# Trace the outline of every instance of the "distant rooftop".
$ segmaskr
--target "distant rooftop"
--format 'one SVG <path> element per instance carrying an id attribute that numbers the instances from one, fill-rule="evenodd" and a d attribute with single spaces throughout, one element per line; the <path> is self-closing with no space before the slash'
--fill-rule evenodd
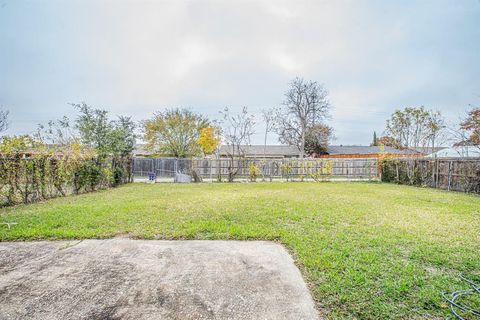
<path id="1" fill-rule="evenodd" d="M 367 146 L 343 145 L 332 145 L 327 147 L 327 155 L 371 155 L 383 152 L 391 154 L 415 154 L 418 152 L 411 150 L 401 150 L 391 147 Z M 252 145 L 250 146 L 243 147 L 247 156 L 252 157 L 260 157 L 264 155 L 264 147 L 265 149 L 265 156 L 270 157 L 298 157 L 300 153 L 297 147 L 285 145 L 268 145 L 265 147 L 262 145 Z M 231 147 L 223 145 L 220 149 L 220 155 L 227 155 Z"/>
<path id="2" fill-rule="evenodd" d="M 283 145 L 251 145 L 249 146 L 243 146 L 241 147 L 245 154 L 251 157 L 260 157 L 265 155 L 267 157 L 298 157 L 300 153 L 297 147 L 293 146 Z M 220 155 L 226 155 L 232 152 L 232 147 L 227 145 L 221 145 L 219 152 Z"/>
<path id="3" fill-rule="evenodd" d="M 429 154 L 427 157 L 445 158 L 454 157 L 480 158 L 480 146 L 455 146 L 457 147 L 444 148 L 434 153 Z"/>
<path id="4" fill-rule="evenodd" d="M 332 145 L 327 147 L 327 152 L 329 155 L 348 154 L 346 155 L 359 154 L 376 154 L 382 152 L 392 154 L 414 154 L 417 152 L 410 150 L 400 150 L 392 147 L 386 146 L 383 147 L 379 146 L 365 146 L 349 145 Z"/>
<path id="5" fill-rule="evenodd" d="M 435 148 L 429 147 L 420 147 L 412 148 L 412 150 L 414 150 L 424 154 L 428 154 L 440 151 L 444 149 L 446 149 L 449 147 L 440 146 L 438 147 L 433 147 Z"/>
<path id="6" fill-rule="evenodd" d="M 419 152 L 412 150 L 401 150 L 391 147 L 390 147 L 347 145 L 332 145 L 327 147 L 327 154 L 332 155 L 374 155 L 383 152 L 391 154 L 415 154 Z M 242 149 L 248 157 L 264 157 L 275 158 L 282 157 L 286 158 L 299 157 L 300 153 L 296 146 L 280 145 L 252 145 L 248 146 L 242 146 Z M 144 144 L 137 144 L 133 153 L 135 155 L 148 155 L 152 152 L 147 151 Z M 219 156 L 226 156 L 231 153 L 232 147 L 227 145 L 221 145 L 219 152 Z"/>

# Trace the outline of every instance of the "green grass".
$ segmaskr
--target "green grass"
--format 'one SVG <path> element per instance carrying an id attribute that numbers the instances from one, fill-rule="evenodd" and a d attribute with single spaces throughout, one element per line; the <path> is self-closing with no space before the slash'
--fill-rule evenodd
<path id="1" fill-rule="evenodd" d="M 0 222 L 18 222 L 10 230 L 0 224 L 0 240 L 54 239 L 75 238 L 104 238 L 126 233 L 135 238 L 164 239 L 259 239 L 280 241 L 290 250 L 309 284 L 320 309 L 331 319 L 452 319 L 440 292 L 463 288 L 464 284 L 457 279 L 461 271 L 479 276 L 480 266 L 480 197 L 428 189 L 377 183 L 339 183 L 192 184 L 188 185 L 160 184 L 130 184 L 117 189 L 47 201 L 42 203 L 0 209 Z"/>

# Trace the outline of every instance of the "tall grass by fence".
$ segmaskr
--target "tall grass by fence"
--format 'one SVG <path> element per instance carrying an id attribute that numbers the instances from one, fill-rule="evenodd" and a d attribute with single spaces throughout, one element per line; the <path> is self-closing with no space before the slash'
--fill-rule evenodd
<path id="1" fill-rule="evenodd" d="M 439 159 L 423 158 L 398 158 L 396 159 L 388 159 L 382 162 L 382 181 L 421 186 L 425 186 L 442 189 L 474 193 L 480 194 L 480 158 L 443 158 Z"/>
<path id="2" fill-rule="evenodd" d="M 92 159 L 43 156 L 25 159 L 18 156 L 7 158 L 0 158 L 0 206 L 12 205 L 22 203 L 28 203 L 71 194 L 78 194 L 111 187 L 131 181 L 131 159 L 110 159 L 90 158 Z"/>
<path id="3" fill-rule="evenodd" d="M 233 173 L 233 179 L 266 180 L 307 180 L 346 179 L 378 179 L 378 173 L 377 160 L 373 158 L 359 159 L 326 158 L 318 159 L 247 159 L 188 159 L 166 158 L 134 158 L 133 167 L 133 176 L 138 177 L 145 177 L 153 173 L 159 178 L 171 178 L 177 173 L 186 173 L 202 179 L 221 181 L 229 181 Z"/>

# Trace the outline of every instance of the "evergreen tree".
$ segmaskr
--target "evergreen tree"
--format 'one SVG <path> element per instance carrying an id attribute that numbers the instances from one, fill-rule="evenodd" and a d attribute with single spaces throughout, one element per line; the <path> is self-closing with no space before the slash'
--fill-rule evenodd
<path id="1" fill-rule="evenodd" d="M 379 145 L 378 142 L 377 136 L 375 131 L 374 130 L 373 137 L 373 141 L 371 145 L 372 146 L 377 146 Z"/>

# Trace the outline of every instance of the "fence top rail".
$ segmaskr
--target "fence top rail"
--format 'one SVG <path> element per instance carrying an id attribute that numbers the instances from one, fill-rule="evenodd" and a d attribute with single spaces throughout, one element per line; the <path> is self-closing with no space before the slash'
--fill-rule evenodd
<path id="1" fill-rule="evenodd" d="M 232 160 L 255 161 L 277 162 L 280 161 L 312 161 L 323 162 L 331 160 L 334 161 L 349 161 L 353 162 L 358 161 L 364 161 L 375 162 L 379 159 L 375 158 L 302 158 L 304 159 L 297 158 L 281 158 L 275 159 L 269 158 L 263 159 L 262 157 L 254 158 L 246 158 L 236 157 Z M 155 160 L 159 159 L 164 160 L 192 160 L 205 161 L 203 160 L 210 161 L 218 161 L 216 160 L 229 161 L 233 159 L 229 158 L 186 158 L 164 157 L 134 157 L 135 160 Z"/>
<path id="2" fill-rule="evenodd" d="M 155 160 L 159 159 L 170 160 L 191 160 L 195 158 L 185 158 L 167 157 L 133 157 L 133 159 L 138 160 Z"/>
<path id="3" fill-rule="evenodd" d="M 369 157 L 363 158 L 340 158 L 336 157 L 328 158 L 302 158 L 304 159 L 298 158 L 267 158 L 259 157 L 255 158 L 249 157 L 235 157 L 234 160 L 247 160 L 270 161 L 318 161 L 335 160 L 344 161 L 342 160 L 353 161 L 367 160 L 374 161 L 378 159 L 376 158 L 367 158 Z M 231 160 L 231 158 L 191 158 L 194 160 Z"/>
<path id="4" fill-rule="evenodd" d="M 50 156 L 46 157 L 17 157 L 19 158 L 11 157 L 6 158 L 4 157 L 0 157 L 0 161 L 27 161 L 48 160 L 53 160 L 58 161 L 62 160 L 69 159 L 68 157 L 63 157 Z M 81 159 L 81 160 L 86 161 L 93 160 L 97 160 L 97 158 L 95 157 L 86 157 Z M 128 157 L 123 158 L 126 160 L 138 159 L 140 158 Z M 106 160 L 112 160 L 115 158 L 111 157 L 107 157 Z"/>
<path id="5" fill-rule="evenodd" d="M 403 161 L 409 161 L 413 160 L 422 161 L 480 161 L 480 157 L 436 157 L 438 158 L 430 157 L 425 157 L 421 158 L 417 157 L 397 157 L 395 158 L 389 158 L 391 159 Z"/>

